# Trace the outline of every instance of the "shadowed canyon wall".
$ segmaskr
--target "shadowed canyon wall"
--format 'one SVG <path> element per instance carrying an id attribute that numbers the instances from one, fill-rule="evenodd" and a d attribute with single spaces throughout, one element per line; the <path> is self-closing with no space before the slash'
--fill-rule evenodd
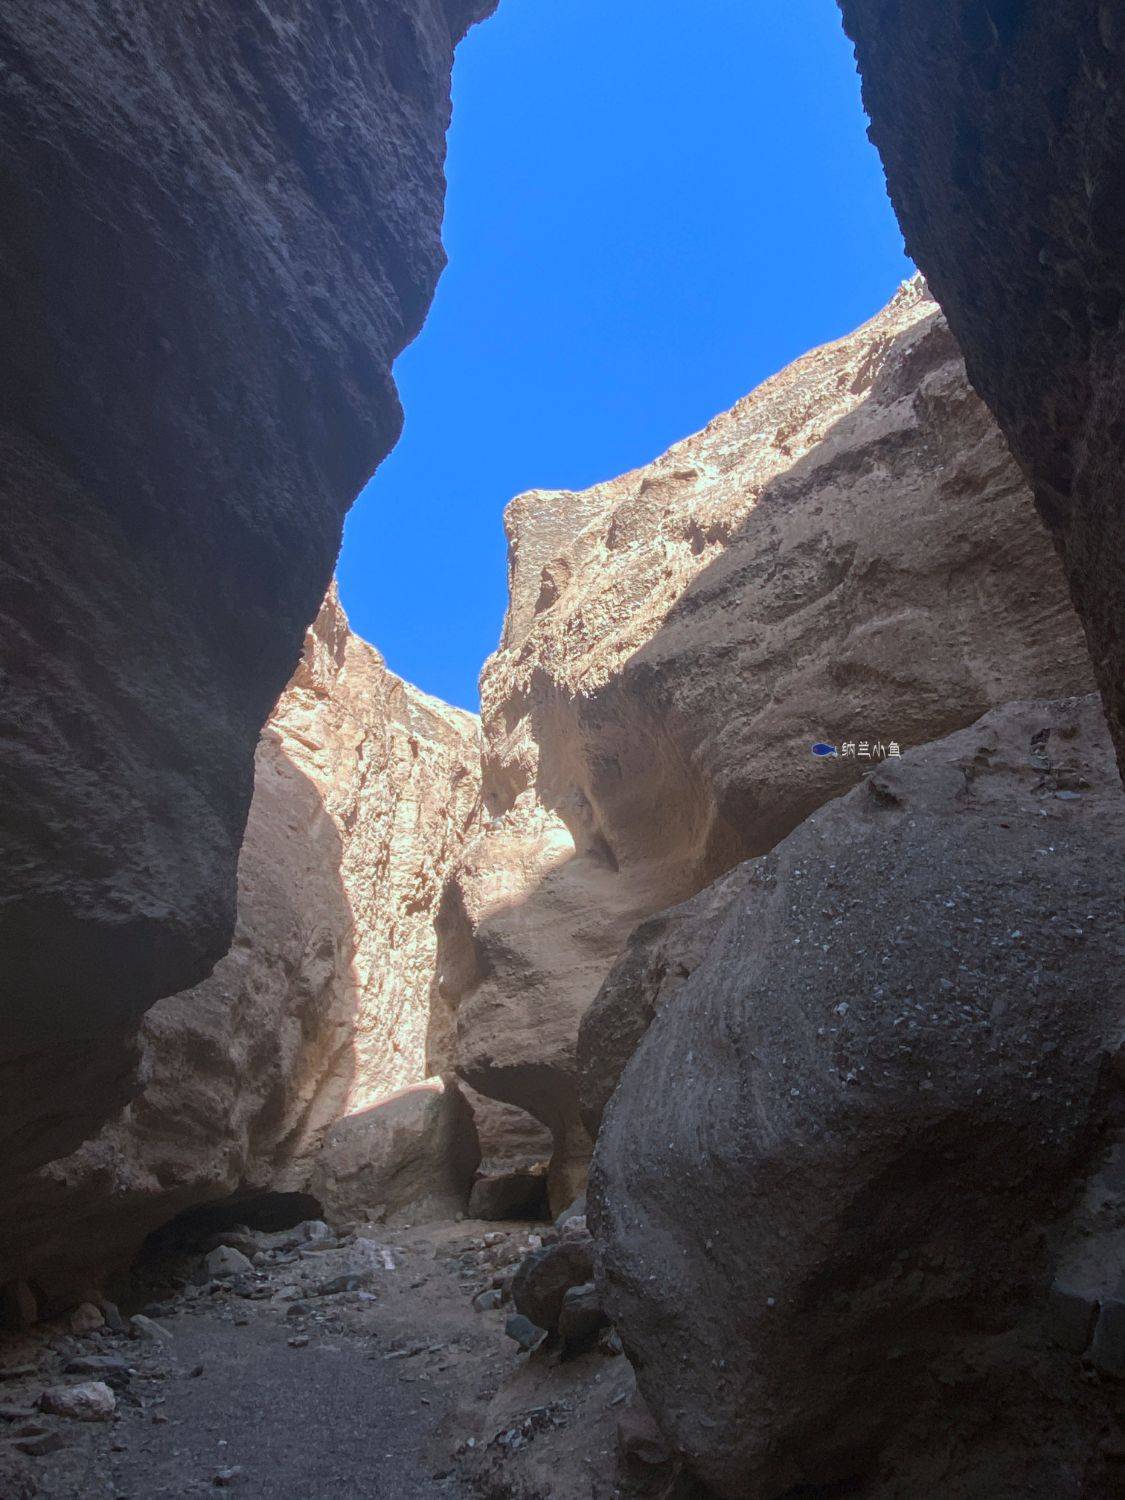
<path id="1" fill-rule="evenodd" d="M 439 912 L 438 990 L 457 1008 L 457 1068 L 474 1087 L 532 1112 L 555 1134 L 551 1203 L 559 1210 L 583 1183 L 591 1143 L 580 1116 L 576 1076 L 578 1025 L 635 924 L 774 845 L 822 803 L 848 792 L 869 760 L 813 760 L 812 741 L 918 744 L 970 723 L 990 707 L 1014 697 L 1086 690 L 1090 667 L 1054 553 L 1035 521 L 1026 488 L 987 410 L 971 389 L 944 319 L 917 278 L 856 333 L 803 358 L 648 467 L 581 494 L 530 492 L 509 506 L 511 602 L 501 647 L 482 674 L 485 825 L 454 871 Z"/>
<path id="2" fill-rule="evenodd" d="M 117 1107 L 130 1089 L 129 1037 L 153 1001 L 201 980 L 229 947 L 234 919 L 236 863 L 251 796 L 254 747 L 329 582 L 346 509 L 400 430 L 390 362 L 420 328 L 440 270 L 444 147 L 453 45 L 491 0 L 379 0 L 360 6 L 287 5 L 284 19 L 260 0 L 193 0 L 183 5 L 11 0 L 0 17 L 0 123 L 2 130 L 0 253 L 0 472 L 3 489 L 3 843 L 0 849 L 0 1143 L 7 1172 L 69 1151 Z"/>
<path id="3" fill-rule="evenodd" d="M 13 1192 L 0 1234 L 0 1282 L 28 1279 L 42 1292 L 62 1298 L 130 1260 L 147 1234 L 188 1206 L 258 1192 L 306 1189 L 315 1152 L 328 1127 L 444 1067 L 450 1043 L 447 1025 L 430 1023 L 430 989 L 436 943 L 434 915 L 450 862 L 477 825 L 479 805 L 479 727 L 475 716 L 439 703 L 388 672 L 378 652 L 350 632 L 333 587 L 306 639 L 300 664 L 262 734 L 257 756 L 254 797 L 239 865 L 238 919 L 232 950 L 201 985 L 153 1005 L 142 1026 L 136 1095 L 116 1119 L 75 1152 L 24 1177 Z M 474 1150 L 471 1116 L 463 1151 Z"/>
<path id="4" fill-rule="evenodd" d="M 1057 544 L 1089 647 L 1123 773 L 1125 768 L 1125 518 L 1120 477 L 1125 466 L 1125 261 L 1125 14 L 1115 0 L 984 0 L 972 5 L 956 0 L 840 0 L 846 27 L 856 44 L 865 102 L 909 252 L 926 273 L 966 357 L 970 379 L 993 411 L 1031 483 L 1039 511 Z"/>

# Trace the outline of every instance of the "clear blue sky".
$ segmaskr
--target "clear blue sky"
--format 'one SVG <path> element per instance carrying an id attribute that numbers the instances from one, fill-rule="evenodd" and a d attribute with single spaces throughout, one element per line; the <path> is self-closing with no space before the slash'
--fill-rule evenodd
<path id="1" fill-rule="evenodd" d="M 476 708 L 479 667 L 497 642 L 507 593 L 502 511 L 510 497 L 531 487 L 582 488 L 650 460 L 806 350 L 851 329 L 879 309 L 909 272 L 876 153 L 867 141 L 854 62 L 833 0 L 502 0 L 496 16 L 469 34 L 456 60 L 445 238 L 450 261 L 424 331 L 395 367 L 407 419 L 401 443 L 362 494 L 349 518 L 339 570 L 342 599 L 355 629 L 381 649 L 393 671 L 455 704 Z"/>

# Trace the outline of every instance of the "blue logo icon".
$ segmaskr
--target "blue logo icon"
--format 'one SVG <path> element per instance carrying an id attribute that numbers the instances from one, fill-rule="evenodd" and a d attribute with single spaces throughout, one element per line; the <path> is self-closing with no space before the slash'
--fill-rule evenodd
<path id="1" fill-rule="evenodd" d="M 814 756 L 823 757 L 835 757 L 837 754 L 836 746 L 821 742 L 813 743 L 811 748 Z"/>

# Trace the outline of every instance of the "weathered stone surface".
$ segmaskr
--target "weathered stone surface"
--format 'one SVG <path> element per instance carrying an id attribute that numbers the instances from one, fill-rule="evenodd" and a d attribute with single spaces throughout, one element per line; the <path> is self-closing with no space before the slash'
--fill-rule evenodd
<path id="1" fill-rule="evenodd" d="M 572 1349 L 580 1349 L 592 1343 L 600 1331 L 608 1322 L 596 1284 L 592 1281 L 579 1285 L 570 1287 L 564 1295 L 558 1321 L 558 1331 L 564 1343 Z"/>
<path id="2" fill-rule="evenodd" d="M 89 1301 L 83 1301 L 72 1312 L 69 1320 L 71 1331 L 79 1335 L 94 1333 L 105 1326 L 105 1318 L 99 1307 Z"/>
<path id="3" fill-rule="evenodd" d="M 197 0 L 185 7 L 148 0 L 111 10 L 90 0 L 11 0 L 0 18 L 0 125 L 5 142 L 0 233 L 0 479 L 4 519 L 0 629 L 4 644 L 0 952 L 5 977 L 0 1005 L 0 1158 L 14 1172 L 71 1149 L 125 1102 L 128 1036 L 154 1000 L 202 980 L 228 948 L 234 919 L 236 863 L 251 796 L 255 745 L 330 579 L 345 510 L 400 430 L 390 363 L 419 330 L 440 269 L 444 145 L 453 44 L 491 0 L 383 0 L 352 10 L 301 3 L 288 7 L 283 25 L 264 4 Z"/>
<path id="4" fill-rule="evenodd" d="M 576 1238 L 556 1243 L 532 1252 L 521 1264 L 513 1280 L 512 1299 L 516 1310 L 538 1326 L 552 1332 L 558 1329 L 565 1298 L 571 1288 L 584 1285 L 592 1279 L 594 1271 L 592 1239 L 588 1235 L 581 1239 Z"/>
<path id="5" fill-rule="evenodd" d="M 1125 426 L 1120 419 L 1125 380 L 1125 128 L 1125 21 L 1115 0 L 1060 4 L 1052 0 L 909 0 L 890 6 L 879 0 L 840 0 L 846 27 L 856 42 L 865 102 L 909 251 L 927 274 L 967 360 L 971 382 L 990 405 L 1033 486 L 1040 514 L 1056 540 L 1084 628 L 1121 766 L 1125 773 L 1125 529 L 1120 479 L 1125 463 Z"/>
<path id="6" fill-rule="evenodd" d="M 576 1059 L 581 1117 L 591 1139 L 596 1139 L 604 1111 L 623 1071 L 657 1012 L 673 999 L 707 952 L 729 912 L 732 901 L 748 880 L 748 867 L 742 864 L 686 902 L 650 918 L 637 927 L 580 1023 Z"/>
<path id="7" fill-rule="evenodd" d="M 170 1331 L 160 1323 L 144 1314 L 135 1314 L 129 1320 L 129 1324 L 132 1335 L 141 1341 L 165 1343 L 172 1342 L 173 1336 Z"/>
<path id="8" fill-rule="evenodd" d="M 239 1250 L 229 1245 L 221 1245 L 209 1252 L 205 1259 L 205 1268 L 209 1276 L 217 1278 L 227 1278 L 248 1272 L 252 1269 L 250 1259 Z"/>
<path id="9" fill-rule="evenodd" d="M 404 1090 L 341 1120 L 329 1131 L 313 1165 L 309 1187 L 336 1223 L 368 1218 L 381 1205 L 390 1221 L 399 1215 L 413 1222 L 453 1217 L 466 1209 L 472 1180 L 481 1157 L 470 1110 L 456 1086 L 435 1078 Z"/>
<path id="10" fill-rule="evenodd" d="M 471 1218 L 490 1220 L 543 1217 L 546 1209 L 547 1171 L 552 1149 L 551 1134 L 543 1124 L 525 1111 L 486 1096 L 462 1084 L 462 1091 L 470 1107 L 480 1147 L 481 1159 L 471 1191 L 468 1211 Z"/>
<path id="11" fill-rule="evenodd" d="M 1007 1494 L 1016 1452 L 1022 1493 L 1039 1497 L 1102 1492 L 1088 1464 L 1088 1433 L 1106 1414 L 1051 1335 L 1047 1291 L 1076 1187 L 1125 1101 L 1109 1064 L 1125 1004 L 1120 878 L 1125 850 L 1125 806 L 1098 698 L 1013 704 L 990 713 L 972 727 L 870 771 L 863 784 L 816 813 L 768 855 L 751 862 L 711 947 L 653 1021 L 605 1111 L 591 1181 L 591 1222 L 599 1244 L 606 1304 L 661 1427 L 719 1496 L 756 1497 L 845 1480 L 891 1472 L 895 1483 L 870 1494 Z"/>
<path id="12" fill-rule="evenodd" d="M 233 1194 L 304 1189 L 319 1140 L 331 1124 L 445 1065 L 449 1020 L 432 1016 L 430 989 L 435 959 L 434 914 L 447 870 L 474 822 L 479 796 L 479 733 L 476 718 L 419 693 L 388 672 L 378 652 L 350 632 L 333 589 L 308 634 L 301 663 L 273 714 L 259 746 L 254 800 L 240 866 L 239 921 L 232 950 L 203 985 L 154 1005 L 142 1028 L 141 1090 L 133 1103 L 78 1151 L 24 1178 L 14 1189 L 0 1233 L 0 1283 L 25 1274 L 60 1295 L 132 1256 L 146 1234 L 190 1206 Z"/>
<path id="13" fill-rule="evenodd" d="M 819 805 L 853 786 L 864 761 L 813 760 L 814 740 L 918 744 L 965 725 L 1007 698 L 1089 690 L 1089 663 L 1051 544 L 1036 524 L 1027 491 L 986 408 L 967 385 L 962 362 L 942 317 L 916 280 L 855 334 L 807 355 L 651 465 L 581 494 L 530 492 L 508 507 L 511 600 L 501 648 L 482 674 L 486 826 L 460 862 L 439 909 L 439 990 L 457 1010 L 457 1069 L 473 1087 L 535 1113 L 554 1133 L 551 1202 L 556 1213 L 582 1189 L 590 1145 L 578 1108 L 575 1053 L 580 1020 L 638 921 L 692 896 L 742 860 L 768 850 Z"/>
<path id="14" fill-rule="evenodd" d="M 44 1391 L 39 1404 L 45 1412 L 84 1422 L 110 1420 L 116 1408 L 116 1399 L 110 1387 L 104 1381 L 90 1381 L 70 1386 L 55 1386 Z"/>
<path id="15" fill-rule="evenodd" d="M 505 1334 L 515 1341 L 524 1352 L 532 1353 L 548 1338 L 547 1330 L 537 1326 L 525 1316 L 517 1313 L 508 1317 L 505 1326 Z"/>

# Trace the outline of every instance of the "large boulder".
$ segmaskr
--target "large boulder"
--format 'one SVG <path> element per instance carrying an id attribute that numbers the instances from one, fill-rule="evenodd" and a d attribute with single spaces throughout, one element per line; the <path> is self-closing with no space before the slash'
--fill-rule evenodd
<path id="1" fill-rule="evenodd" d="M 1125 18 L 1118 0 L 897 0 L 839 0 L 863 75 L 864 101 L 909 252 L 928 277 L 965 355 L 971 381 L 990 406 L 1031 483 L 1040 515 L 1055 539 L 1085 632 L 1123 774 L 1125 767 L 1125 514 L 1119 478 L 1125 465 L 1125 426 L 1120 418 L 1125 382 L 1125 129 Z"/>
<path id="2" fill-rule="evenodd" d="M 236 864 L 252 793 L 255 745 L 329 582 L 346 509 L 400 431 L 391 362 L 419 330 L 440 270 L 444 148 L 453 44 L 493 0 L 378 0 L 350 10 L 297 0 L 280 21 L 268 6 L 236 0 L 142 1 L 111 10 L 93 0 L 10 0 L 0 17 L 0 345 L 0 461 L 3 786 L 0 790 L 0 1157 L 14 1171 L 72 1148 L 127 1097 L 128 1039 L 153 1001 L 201 981 L 229 947 L 235 918 Z"/>
<path id="3" fill-rule="evenodd" d="M 1069 1497 L 1110 1494 L 1104 1457 L 1091 1450 L 1089 1433 L 1108 1419 L 1106 1401 L 1049 1333 L 1050 1287 L 1074 1198 L 1125 1105 L 1124 1079 L 1111 1068 L 1125 1013 L 1121 873 L 1125 865 L 1125 806 L 1098 698 L 1001 707 L 965 730 L 870 771 L 855 790 L 817 812 L 767 856 L 752 861 L 707 952 L 653 1020 L 608 1106 L 597 1143 L 590 1200 L 606 1304 L 661 1427 L 716 1495 L 757 1500 L 855 1481 L 863 1494 Z M 1125 1210 L 1120 1183 L 1097 1201 L 1103 1230 Z"/>
<path id="4" fill-rule="evenodd" d="M 340 1121 L 329 1131 L 313 1165 L 310 1188 L 333 1223 L 361 1221 L 374 1215 L 417 1222 L 452 1218 L 465 1211 L 480 1152 L 468 1106 L 456 1086 L 435 1078 L 404 1090 Z"/>
<path id="5" fill-rule="evenodd" d="M 594 1275 L 593 1244 L 588 1234 L 567 1238 L 534 1251 L 522 1262 L 515 1275 L 512 1286 L 512 1300 L 517 1312 L 525 1316 L 535 1325 L 550 1332 L 557 1332 L 567 1296 L 573 1289 L 587 1287 Z"/>
<path id="6" fill-rule="evenodd" d="M 853 787 L 868 759 L 812 759 L 813 741 L 917 745 L 966 725 L 1005 699 L 1090 690 L 1086 649 L 1051 545 L 1036 523 L 1026 488 L 987 409 L 969 387 L 959 353 L 923 283 L 912 280 L 879 315 L 846 338 L 808 354 L 650 465 L 580 494 L 531 492 L 508 507 L 510 603 L 501 646 L 482 673 L 483 793 L 488 819 L 457 865 L 439 911 L 438 991 L 457 1013 L 456 1068 L 473 1087 L 534 1113 L 554 1135 L 550 1200 L 556 1213 L 582 1189 L 590 1147 L 576 1088 L 578 1025 L 633 929 L 650 915 L 691 897 L 740 861 L 768 850 L 817 807 Z"/>
<path id="7" fill-rule="evenodd" d="M 389 672 L 378 652 L 352 633 L 332 589 L 306 639 L 297 671 L 278 704 L 258 747 L 253 805 L 240 861 L 238 922 L 232 951 L 199 987 L 159 1001 L 147 1014 L 138 1039 L 141 1059 L 134 1100 L 76 1150 L 12 1183 L 0 1229 L 0 1282 L 28 1278 L 58 1297 L 129 1261 L 146 1235 L 183 1211 L 233 1195 L 304 1191 L 323 1132 L 343 1115 L 356 1113 L 447 1065 L 448 1019 L 430 1008 L 436 948 L 434 917 L 446 874 L 475 823 L 479 793 L 479 730 L 476 717 L 425 696 Z"/>

